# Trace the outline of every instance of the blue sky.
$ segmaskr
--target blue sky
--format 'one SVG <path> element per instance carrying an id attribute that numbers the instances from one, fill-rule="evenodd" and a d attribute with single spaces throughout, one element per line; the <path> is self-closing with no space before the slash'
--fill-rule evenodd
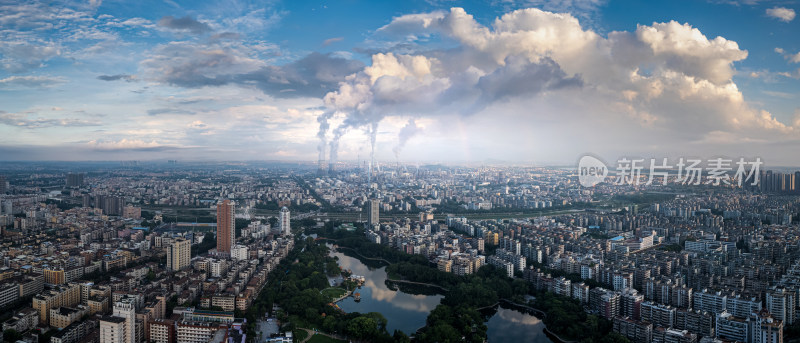
<path id="1" fill-rule="evenodd" d="M 143 159 L 220 160 L 271 160 L 362 159 L 374 151 L 376 160 L 471 162 L 495 160 L 535 163 L 570 163 L 586 152 L 614 159 L 620 156 L 669 157 L 760 156 L 773 165 L 800 165 L 796 152 L 800 143 L 800 53 L 798 3 L 794 1 L 603 1 L 599 0 L 529 1 L 206 1 L 124 1 L 42 2 L 0 1 L 0 160 L 120 160 Z"/>

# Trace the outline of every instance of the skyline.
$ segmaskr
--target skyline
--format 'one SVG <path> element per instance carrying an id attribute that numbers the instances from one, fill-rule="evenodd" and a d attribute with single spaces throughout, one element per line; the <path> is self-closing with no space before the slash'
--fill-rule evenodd
<path id="1" fill-rule="evenodd" d="M 376 161 L 506 161 L 514 163 L 571 164 L 586 152 L 607 158 L 699 156 L 761 157 L 768 166 L 797 166 L 800 162 L 794 153 L 800 146 L 800 109 L 795 99 L 800 89 L 800 43 L 791 34 L 798 32 L 797 2 L 732 1 L 648 3 L 617 1 L 496 2 L 422 1 L 393 4 L 358 2 L 319 4 L 277 1 L 261 4 L 241 1 L 138 3 L 97 0 L 48 6 L 39 2 L 1 2 L 0 16 L 0 160 L 263 160 L 316 161 L 322 147 L 328 160 L 338 150 L 338 160 L 367 160 L 374 139 Z"/>

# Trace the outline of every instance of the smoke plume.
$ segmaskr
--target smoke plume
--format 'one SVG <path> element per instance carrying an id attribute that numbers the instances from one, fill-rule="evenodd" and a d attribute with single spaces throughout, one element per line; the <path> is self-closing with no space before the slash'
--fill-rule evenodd
<path id="1" fill-rule="evenodd" d="M 407 123 L 398 133 L 398 143 L 393 149 L 396 158 L 399 159 L 399 154 L 410 138 L 422 132 L 422 127 L 417 126 L 416 122 L 412 117 Z"/>

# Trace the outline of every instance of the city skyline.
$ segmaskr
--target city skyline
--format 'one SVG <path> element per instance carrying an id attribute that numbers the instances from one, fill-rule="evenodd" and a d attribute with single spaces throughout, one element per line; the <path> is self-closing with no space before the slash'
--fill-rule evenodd
<path id="1" fill-rule="evenodd" d="M 393 166 L 373 169 L 374 176 L 347 168 L 331 174 L 302 163 L 155 163 L 10 162 L 0 165 L 0 217 L 4 262 L 0 275 L 0 306 L 4 307 L 3 334 L 7 341 L 66 343 L 91 342 L 224 342 L 289 341 L 308 330 L 340 343 L 355 339 L 378 342 L 517 341 L 541 343 L 559 341 L 640 343 L 791 342 L 800 336 L 798 297 L 800 282 L 800 171 L 752 170 L 761 180 L 756 186 L 743 172 L 729 178 L 713 165 L 700 169 L 686 165 L 676 173 L 657 172 L 646 176 L 630 168 L 628 174 L 598 172 L 598 161 L 586 159 L 580 168 L 517 166 Z"/>
<path id="2" fill-rule="evenodd" d="M 502 162 L 571 165 L 584 153 L 596 154 L 611 162 L 620 157 L 760 157 L 770 166 L 800 165 L 794 152 L 800 143 L 800 111 L 795 99 L 800 87 L 800 44 L 792 36 L 798 31 L 797 4 L 729 1 L 640 3 L 624 1 L 512 1 L 491 3 L 462 1 L 415 1 L 396 4 L 357 2 L 323 4 L 304 2 L 145 2 L 130 4 L 112 1 L 68 2 L 57 5 L 14 1 L 1 4 L 0 61 L 0 160 L 179 160 L 188 161 L 251 160 L 314 161 L 318 160 L 365 161 L 374 152 L 375 161 Z"/>

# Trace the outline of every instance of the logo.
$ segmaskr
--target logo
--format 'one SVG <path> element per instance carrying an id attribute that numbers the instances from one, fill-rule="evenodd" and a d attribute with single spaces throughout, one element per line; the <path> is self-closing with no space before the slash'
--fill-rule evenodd
<path id="1" fill-rule="evenodd" d="M 592 187 L 604 181 L 608 174 L 608 169 L 604 163 L 595 157 L 586 155 L 579 160 L 578 173 L 579 183 L 584 187 Z"/>

